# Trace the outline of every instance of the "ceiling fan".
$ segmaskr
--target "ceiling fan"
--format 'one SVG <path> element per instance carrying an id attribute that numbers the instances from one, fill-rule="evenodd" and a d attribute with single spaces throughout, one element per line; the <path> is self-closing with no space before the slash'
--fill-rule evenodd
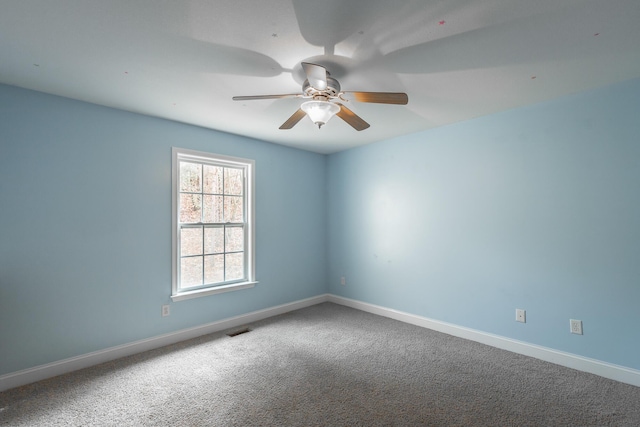
<path id="1" fill-rule="evenodd" d="M 245 96 L 234 96 L 233 100 L 239 101 L 246 100 L 274 99 L 281 98 L 298 97 L 312 100 L 304 102 L 292 116 L 281 125 L 279 129 L 291 129 L 306 115 L 320 128 L 336 115 L 358 131 L 367 129 L 370 125 L 339 101 L 348 102 L 342 95 L 348 94 L 353 96 L 354 100 L 359 102 L 404 105 L 408 104 L 408 97 L 406 93 L 386 92 L 370 92 L 342 91 L 339 82 L 331 76 L 324 66 L 305 62 L 301 62 L 302 67 L 307 77 L 302 86 L 302 94 L 265 95 Z"/>

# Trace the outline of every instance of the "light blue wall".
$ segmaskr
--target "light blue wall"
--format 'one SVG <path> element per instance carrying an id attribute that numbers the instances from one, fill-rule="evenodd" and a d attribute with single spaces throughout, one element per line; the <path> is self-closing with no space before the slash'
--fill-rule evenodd
<path id="1" fill-rule="evenodd" d="M 382 142 L 330 156 L 327 164 L 329 240 L 328 247 L 330 292 L 339 295 L 640 370 L 640 96 L 640 79 L 622 84 Z M 569 318 L 583 320 L 584 336 L 569 334 Z M 515 323 L 515 308 L 527 309 L 527 324 Z M 347 280 L 346 287 L 338 284 L 343 274 Z"/>
<path id="2" fill-rule="evenodd" d="M 0 375 L 327 292 L 633 368 L 640 369 L 640 310 L 640 120 L 640 79 L 626 83 L 367 146 L 326 157 L 227 134 L 0 85 Z M 170 173 L 171 145 L 257 160 L 257 275 L 260 283 L 256 288 L 175 303 L 170 302 Z M 568 334 L 568 318 L 584 321 L 584 337 Z M 515 323 L 515 308 L 527 309 L 527 324 Z M 172 316 L 161 318 L 160 305 L 171 303 Z M 341 275 L 347 276 L 347 286 L 338 285 Z"/>
<path id="3" fill-rule="evenodd" d="M 326 292 L 325 225 L 325 156 L 288 148 L 236 136 L 0 85 L 0 375 L 18 370 L 317 295 Z M 256 165 L 256 265 L 258 284 L 255 288 L 174 303 L 170 303 L 171 258 L 171 146 L 255 159 Z M 171 304 L 171 315 L 163 319 L 160 314 L 162 304 Z"/>

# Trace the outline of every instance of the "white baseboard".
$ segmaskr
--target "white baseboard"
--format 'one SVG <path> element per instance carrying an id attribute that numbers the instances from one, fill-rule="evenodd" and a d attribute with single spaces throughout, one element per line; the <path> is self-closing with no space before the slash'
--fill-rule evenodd
<path id="1" fill-rule="evenodd" d="M 121 345 L 7 374 L 0 376 L 0 391 L 2 391 L 138 353 L 158 348 L 196 337 L 252 323 L 260 320 L 324 302 L 331 302 L 448 334 L 560 365 L 640 387 L 640 371 L 633 369 L 604 362 L 475 330 L 363 302 L 330 294 L 325 294 L 225 319 L 207 324 Z"/>
<path id="2" fill-rule="evenodd" d="M 0 376 L 0 391 L 6 390 L 95 365 L 179 342 L 204 335 L 252 323 L 267 318 L 328 301 L 328 294 L 317 296 L 229 318 L 203 325 L 166 334 L 73 357 L 23 370 Z"/>
<path id="3" fill-rule="evenodd" d="M 640 370 L 625 367 L 601 361 L 532 344 L 455 325 L 371 304 L 330 294 L 327 301 L 419 326 L 509 351 L 528 356 L 559 365 L 611 379 L 621 382 L 640 387 Z"/>

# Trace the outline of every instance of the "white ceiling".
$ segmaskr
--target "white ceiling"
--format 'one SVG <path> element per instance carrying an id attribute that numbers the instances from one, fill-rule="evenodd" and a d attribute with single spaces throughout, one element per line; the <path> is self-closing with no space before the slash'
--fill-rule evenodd
<path id="1" fill-rule="evenodd" d="M 403 134 L 419 131 L 633 78 L 640 77 L 640 0 L 165 0 L 0 0 L 0 82 L 7 84 L 242 135 L 322 153 L 330 153 Z M 405 106 L 349 102 L 348 106 L 372 126 L 358 133 L 336 116 L 319 131 L 306 117 L 291 130 L 277 129 L 303 102 L 297 98 L 233 102 L 233 95 L 287 94 L 300 92 L 303 78 L 300 62 L 304 60 L 324 65 L 346 90 L 407 92 L 410 102 Z"/>

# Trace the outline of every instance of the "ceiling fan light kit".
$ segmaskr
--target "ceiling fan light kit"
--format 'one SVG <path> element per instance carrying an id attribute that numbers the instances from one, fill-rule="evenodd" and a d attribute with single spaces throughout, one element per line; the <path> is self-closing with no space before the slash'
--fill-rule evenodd
<path id="1" fill-rule="evenodd" d="M 408 97 L 406 93 L 383 92 L 348 92 L 342 91 L 339 82 L 330 76 L 330 74 L 323 66 L 305 62 L 301 64 L 307 78 L 303 83 L 301 94 L 260 95 L 248 96 L 234 96 L 232 100 L 250 100 L 273 99 L 293 97 L 313 99 L 303 103 L 298 110 L 278 128 L 284 130 L 293 128 L 305 115 L 320 128 L 336 115 L 359 132 L 371 126 L 348 108 L 338 101 L 350 102 L 342 96 L 348 94 L 352 95 L 356 102 L 404 105 L 408 104 Z"/>
<path id="2" fill-rule="evenodd" d="M 313 123 L 317 125 L 319 129 L 331 119 L 336 114 L 340 111 L 340 107 L 333 103 L 326 101 L 314 101 L 308 101 L 303 103 L 300 108 L 306 113 Z"/>

